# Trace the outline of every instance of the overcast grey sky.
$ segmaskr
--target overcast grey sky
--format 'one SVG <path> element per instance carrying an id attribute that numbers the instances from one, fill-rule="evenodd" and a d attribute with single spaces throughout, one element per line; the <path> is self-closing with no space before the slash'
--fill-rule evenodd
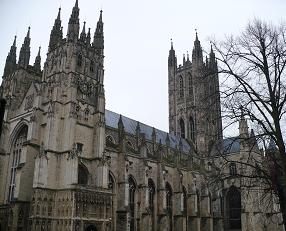
<path id="1" fill-rule="evenodd" d="M 179 64 L 182 62 L 183 53 L 191 53 L 196 29 L 198 30 L 199 37 L 205 50 L 209 49 L 208 37 L 213 36 L 221 40 L 226 34 L 238 34 L 250 20 L 256 17 L 275 23 L 285 20 L 286 0 L 154 0 L 79 0 L 81 27 L 84 20 L 87 22 L 86 26 L 91 28 L 93 34 L 99 15 L 99 10 L 103 10 L 105 41 L 105 74 L 106 108 L 166 131 L 168 130 L 167 60 L 170 46 L 170 38 L 173 38 L 174 44 Z M 39 46 L 42 46 L 42 61 L 45 60 L 50 33 L 60 5 L 62 9 L 61 19 L 64 30 L 66 36 L 67 25 L 75 0 L 0 0 L 0 28 L 1 34 L 0 57 L 0 75 L 2 76 L 6 57 L 16 33 L 17 37 L 17 56 L 29 26 L 31 26 L 31 55 L 30 64 L 33 64 Z"/>

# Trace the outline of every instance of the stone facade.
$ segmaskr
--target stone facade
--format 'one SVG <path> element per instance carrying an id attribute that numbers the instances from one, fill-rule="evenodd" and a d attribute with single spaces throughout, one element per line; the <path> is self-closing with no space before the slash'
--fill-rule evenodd
<path id="1" fill-rule="evenodd" d="M 59 11 L 50 35 L 49 49 L 43 70 L 41 70 L 40 49 L 33 66 L 29 65 L 30 53 L 30 27 L 21 49 L 18 63 L 16 63 L 16 37 L 7 58 L 0 93 L 5 108 L 0 140 L 0 230 L 76 230 L 80 231 L 109 230 L 196 230 L 201 231 L 240 230 L 283 230 L 278 226 L 279 220 L 278 207 L 270 211 L 258 208 L 253 200 L 253 192 L 251 199 L 245 197 L 237 178 L 226 181 L 221 185 L 211 185 L 208 177 L 212 172 L 212 163 L 218 165 L 223 163 L 223 159 L 212 151 L 215 144 L 228 141 L 222 139 L 222 128 L 220 114 L 219 86 L 215 56 L 212 50 L 208 58 L 203 62 L 202 51 L 198 37 L 196 36 L 191 62 L 188 56 L 179 67 L 172 43 L 169 58 L 169 104 L 170 134 L 105 109 L 104 80 L 104 41 L 102 11 L 92 40 L 90 30 L 86 31 L 85 24 L 79 34 L 79 8 L 76 0 L 69 22 L 67 35 L 64 39 Z M 242 158 L 245 150 L 235 141 L 233 147 L 226 154 L 230 159 Z M 246 120 L 241 119 L 241 133 L 248 132 Z M 268 222 L 266 226 L 261 226 L 261 219 Z M 231 200 L 239 203 L 231 206 Z M 238 215 L 232 217 L 230 211 Z M 224 165 L 227 173 L 229 167 Z"/>

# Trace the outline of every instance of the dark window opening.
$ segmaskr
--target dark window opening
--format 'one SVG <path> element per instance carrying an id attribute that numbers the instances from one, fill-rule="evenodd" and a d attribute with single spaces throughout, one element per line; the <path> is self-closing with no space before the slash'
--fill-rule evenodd
<path id="1" fill-rule="evenodd" d="M 181 136 L 183 138 L 185 138 L 185 124 L 183 119 L 181 118 L 179 122 L 180 126 Z"/>
<path id="2" fill-rule="evenodd" d="M 92 72 L 93 74 L 94 70 L 94 62 L 92 60 L 90 63 L 90 72 Z"/>
<path id="3" fill-rule="evenodd" d="M 195 141 L 195 125 L 194 120 L 191 116 L 189 121 L 190 131 L 190 136 L 191 140 Z"/>
<path id="4" fill-rule="evenodd" d="M 84 151 L 83 150 L 83 144 L 81 143 L 76 143 L 76 150 L 80 152 Z"/>
<path id="5" fill-rule="evenodd" d="M 78 66 L 82 66 L 82 56 L 83 55 L 79 54 L 77 60 L 77 64 Z"/>
<path id="6" fill-rule="evenodd" d="M 153 214 L 154 211 L 154 203 L 155 187 L 154 183 L 150 178 L 148 181 L 148 200 L 149 198 L 148 204 L 150 209 Z"/>
<path id="7" fill-rule="evenodd" d="M 183 185 L 183 191 L 182 189 L 183 193 L 183 212 L 186 213 L 187 211 L 187 192 L 185 187 Z"/>
<path id="8" fill-rule="evenodd" d="M 89 174 L 87 169 L 84 165 L 80 164 L 78 167 L 78 184 L 83 185 L 87 185 L 88 183 L 88 176 Z"/>
<path id="9" fill-rule="evenodd" d="M 228 217 L 229 229 L 241 229 L 241 196 L 240 192 L 236 187 L 232 186 L 229 190 L 227 194 L 228 208 Z"/>

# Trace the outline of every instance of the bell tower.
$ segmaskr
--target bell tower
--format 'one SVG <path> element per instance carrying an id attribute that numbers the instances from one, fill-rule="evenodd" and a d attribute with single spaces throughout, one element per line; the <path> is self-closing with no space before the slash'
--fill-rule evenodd
<path id="1" fill-rule="evenodd" d="M 220 105 L 219 86 L 217 70 L 217 65 L 214 53 L 212 49 L 209 55 L 204 62 L 202 48 L 196 32 L 193 50 L 192 51 L 192 57 L 191 61 L 187 52 L 187 59 L 184 54 L 182 65 L 177 66 L 177 60 L 172 41 L 168 61 L 168 77 L 169 99 L 169 132 L 188 140 L 197 150 L 200 155 L 209 155 L 213 145 L 219 142 L 222 138 L 221 114 Z"/>

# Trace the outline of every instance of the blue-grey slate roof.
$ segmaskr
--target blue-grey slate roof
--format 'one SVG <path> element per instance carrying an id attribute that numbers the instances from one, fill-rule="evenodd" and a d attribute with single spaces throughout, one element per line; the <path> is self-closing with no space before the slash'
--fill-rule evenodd
<path id="1" fill-rule="evenodd" d="M 240 145 L 239 138 L 237 137 L 229 137 L 231 138 L 227 138 L 223 140 L 223 154 L 226 154 L 235 153 L 240 151 Z"/>
<path id="2" fill-rule="evenodd" d="M 107 110 L 105 110 L 105 115 L 106 125 L 113 128 L 118 129 L 118 123 L 120 116 L 120 115 L 114 112 Z M 127 117 L 121 115 L 125 131 L 126 132 L 135 135 L 136 133 L 136 129 L 138 121 L 136 121 Z M 140 133 L 144 133 L 147 140 L 152 140 L 153 127 L 147 125 L 143 123 L 139 122 L 140 132 Z M 156 142 L 160 143 L 160 139 L 162 144 L 166 144 L 166 138 L 168 133 L 161 130 L 155 128 L 156 138 Z M 179 148 L 180 139 L 181 138 L 172 134 L 169 134 L 170 146 L 173 148 Z M 185 139 L 181 139 L 182 143 L 182 148 L 183 152 L 188 153 L 189 153 L 190 149 L 190 145 L 188 143 Z"/>
<path id="3" fill-rule="evenodd" d="M 227 154 L 237 152 L 241 149 L 240 148 L 239 140 L 235 137 L 231 138 L 228 138 L 223 140 L 223 153 Z M 170 146 L 173 148 L 179 148 L 180 141 L 181 139 L 182 144 L 182 148 L 183 152 L 188 153 L 190 153 L 191 148 L 189 144 L 186 140 L 172 134 L 169 134 Z M 106 125 L 112 128 L 118 129 L 118 123 L 120 116 L 120 114 L 118 114 L 109 110 L 105 110 L 105 115 Z M 122 121 L 124 126 L 125 132 L 135 135 L 136 133 L 136 129 L 138 122 L 134 120 L 127 117 L 121 115 L 122 117 Z M 139 122 L 140 131 L 140 133 L 144 133 L 147 140 L 152 140 L 153 127 L 147 125 L 143 123 Z M 168 133 L 161 130 L 155 128 L 156 136 L 156 142 L 160 143 L 160 140 L 162 144 L 166 144 L 166 140 L 167 136 Z"/>

